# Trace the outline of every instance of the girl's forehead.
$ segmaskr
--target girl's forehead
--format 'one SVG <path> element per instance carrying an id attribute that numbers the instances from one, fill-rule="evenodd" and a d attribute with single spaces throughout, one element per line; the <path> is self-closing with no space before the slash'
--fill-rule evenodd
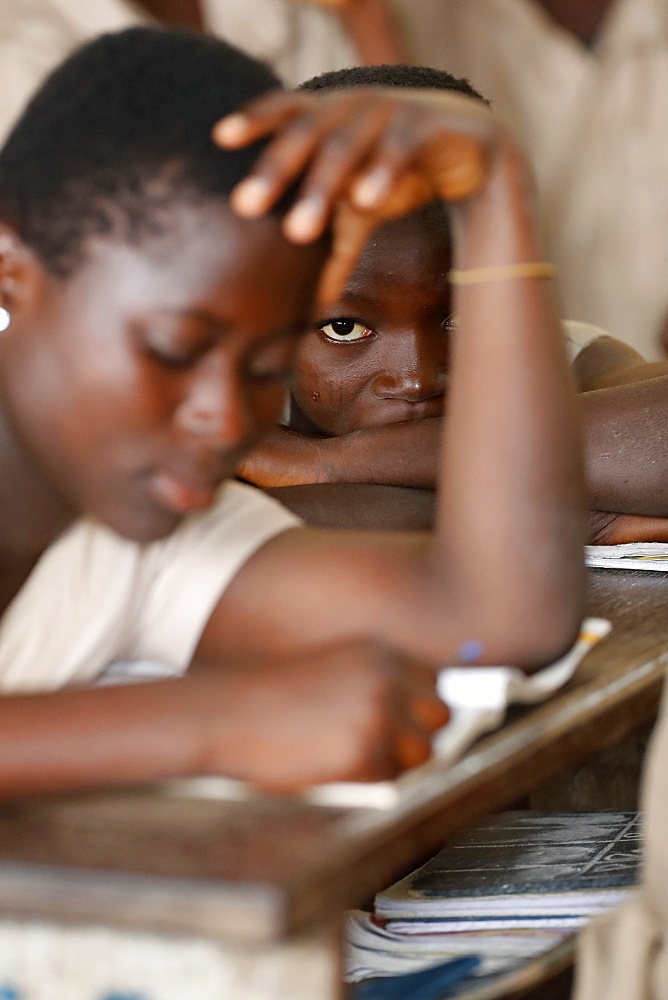
<path id="1" fill-rule="evenodd" d="M 272 331 L 304 323 L 310 314 L 312 299 L 325 255 L 321 245 L 303 247 L 289 243 L 282 235 L 279 217 L 249 221 L 237 219 L 225 205 L 190 207 L 187 217 L 175 220 L 174 228 L 131 243 L 111 237 L 97 237 L 88 248 L 85 260 L 68 281 L 56 285 L 54 292 L 59 311 L 70 312 L 90 324 L 110 312 L 123 322 L 155 312 L 190 313 L 203 312 L 224 324 L 253 332 Z"/>

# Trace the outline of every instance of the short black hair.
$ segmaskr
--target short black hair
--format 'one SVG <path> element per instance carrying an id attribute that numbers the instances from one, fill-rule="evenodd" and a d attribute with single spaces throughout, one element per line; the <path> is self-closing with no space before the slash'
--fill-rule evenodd
<path id="1" fill-rule="evenodd" d="M 86 242 L 91 236 L 113 234 L 132 243 L 161 230 L 161 215 L 180 199 L 200 200 L 210 197 L 226 197 L 256 159 L 260 144 L 241 151 L 224 151 L 214 146 L 210 131 L 217 120 L 258 95 L 282 85 L 268 67 L 221 40 L 186 31 L 139 27 L 101 36 L 73 53 L 42 85 L 11 132 L 0 155 L 0 217 L 15 228 L 48 270 L 60 277 L 68 277 L 85 258 Z"/>
<path id="2" fill-rule="evenodd" d="M 346 88 L 358 86 L 420 88 L 454 91 L 487 103 L 486 99 L 465 79 L 453 76 L 445 71 L 429 67 L 404 64 L 382 64 L 369 66 L 359 66 L 323 73 L 300 84 L 297 89 L 313 91 Z"/>

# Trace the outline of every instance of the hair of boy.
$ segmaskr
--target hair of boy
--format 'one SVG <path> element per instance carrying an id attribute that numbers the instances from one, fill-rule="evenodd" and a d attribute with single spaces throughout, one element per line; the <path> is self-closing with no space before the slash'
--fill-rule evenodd
<path id="1" fill-rule="evenodd" d="M 347 88 L 358 86 L 393 87 L 436 89 L 458 92 L 475 99 L 488 103 L 484 97 L 472 87 L 468 80 L 455 77 L 445 71 L 428 67 L 403 64 L 387 65 L 358 66 L 324 73 L 301 83 L 297 89 L 313 91 Z"/>
<path id="2" fill-rule="evenodd" d="M 280 82 L 269 68 L 222 40 L 184 31 L 140 27 L 102 36 L 76 51 L 50 75 L 28 105 L 0 152 L 0 218 L 13 226 L 50 272 L 64 279 L 84 261 L 86 245 L 90 237 L 111 235 L 132 244 L 163 233 L 172 207 L 179 201 L 194 203 L 213 197 L 226 197 L 253 164 L 263 143 L 235 152 L 217 149 L 210 136 L 215 121 L 262 93 L 280 87 Z"/>

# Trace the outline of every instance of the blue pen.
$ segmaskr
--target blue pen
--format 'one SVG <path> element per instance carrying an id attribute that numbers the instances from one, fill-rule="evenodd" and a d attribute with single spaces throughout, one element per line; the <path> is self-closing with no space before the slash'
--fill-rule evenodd
<path id="1" fill-rule="evenodd" d="M 350 991 L 350 1000 L 440 1000 L 448 989 L 468 976 L 480 964 L 480 957 L 473 955 L 447 961 L 437 966 L 399 976 L 384 977 L 365 980 L 353 986 Z"/>

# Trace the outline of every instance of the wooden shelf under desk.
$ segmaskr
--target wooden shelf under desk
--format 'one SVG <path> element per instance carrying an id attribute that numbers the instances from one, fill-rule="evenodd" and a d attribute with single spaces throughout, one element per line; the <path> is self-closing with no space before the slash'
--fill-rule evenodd
<path id="1" fill-rule="evenodd" d="M 457 764 L 446 766 L 434 760 L 420 769 L 409 798 L 389 810 L 317 808 L 294 800 L 264 798 L 243 803 L 163 797 L 150 790 L 4 803 L 0 808 L 0 913 L 12 916 L 104 924 L 167 933 L 176 932 L 258 944 L 282 940 L 309 927 L 330 924 L 344 908 L 364 904 L 377 891 L 436 851 L 448 836 L 486 814 L 506 807 L 564 770 L 617 743 L 655 718 L 668 657 L 668 578 L 662 573 L 597 570 L 591 572 L 590 613 L 612 619 L 614 631 L 587 656 L 574 679 L 546 704 L 514 713 L 511 721 L 475 745 Z"/>

